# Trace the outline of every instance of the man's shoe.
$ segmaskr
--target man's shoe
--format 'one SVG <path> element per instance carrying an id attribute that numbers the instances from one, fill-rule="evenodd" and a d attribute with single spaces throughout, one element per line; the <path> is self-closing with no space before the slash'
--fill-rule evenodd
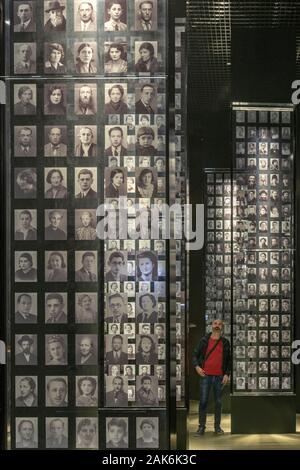
<path id="1" fill-rule="evenodd" d="M 197 432 L 198 435 L 204 435 L 205 433 L 205 427 L 201 426 L 199 426 Z"/>
<path id="2" fill-rule="evenodd" d="M 217 429 L 215 429 L 215 434 L 218 435 L 223 435 L 224 433 L 223 429 L 219 428 Z"/>

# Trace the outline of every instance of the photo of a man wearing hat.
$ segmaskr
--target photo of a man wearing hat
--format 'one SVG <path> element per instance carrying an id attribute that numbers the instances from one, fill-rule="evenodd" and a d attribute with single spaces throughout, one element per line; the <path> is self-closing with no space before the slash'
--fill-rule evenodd
<path id="1" fill-rule="evenodd" d="M 17 341 L 18 344 L 21 351 L 21 352 L 16 354 L 15 359 L 15 364 L 18 365 L 37 365 L 37 357 L 36 355 L 32 353 L 32 347 L 35 342 L 33 338 L 36 335 L 22 335 Z M 17 344 L 16 346 L 16 352 L 17 350 Z"/>
<path id="2" fill-rule="evenodd" d="M 63 12 L 66 8 L 62 1 L 55 0 L 53 1 L 49 1 L 45 2 L 45 22 L 44 31 L 47 32 L 66 31 L 66 19 Z"/>

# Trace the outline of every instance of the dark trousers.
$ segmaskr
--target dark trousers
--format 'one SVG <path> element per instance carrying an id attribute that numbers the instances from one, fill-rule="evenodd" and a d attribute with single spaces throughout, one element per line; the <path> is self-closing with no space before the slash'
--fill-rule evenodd
<path id="1" fill-rule="evenodd" d="M 222 401 L 221 403 L 222 391 L 222 382 L 223 376 L 218 376 L 208 375 L 201 378 L 200 381 L 200 391 L 199 414 L 199 426 L 205 427 L 206 423 L 207 408 L 211 387 L 213 387 L 215 406 L 215 430 L 220 427 L 221 419 Z"/>

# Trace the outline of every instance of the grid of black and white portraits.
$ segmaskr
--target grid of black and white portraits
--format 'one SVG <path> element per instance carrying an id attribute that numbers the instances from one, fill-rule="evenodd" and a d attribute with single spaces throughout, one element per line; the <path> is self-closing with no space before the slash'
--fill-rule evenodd
<path id="1" fill-rule="evenodd" d="M 157 204 L 161 226 L 161 209 L 166 201 L 167 188 L 166 131 L 166 83 L 163 57 L 165 33 L 165 2 L 119 1 L 62 1 L 56 2 L 14 1 L 11 6 L 14 10 L 12 71 L 19 78 L 10 82 L 8 97 L 11 112 L 10 145 L 12 212 L 10 217 L 12 238 L 11 308 L 13 373 L 11 379 L 15 397 L 13 408 L 12 444 L 17 448 L 157 448 L 165 438 L 165 429 L 161 429 L 166 402 L 166 321 L 168 308 L 166 296 L 166 241 L 150 238 L 151 221 L 148 217 L 151 204 Z M 97 235 L 97 208 L 103 202 L 110 223 L 116 226 L 116 238 L 100 242 Z M 122 208 L 127 214 L 125 239 L 120 238 Z M 142 60 L 140 51 L 150 53 L 150 62 Z M 132 73 L 140 75 L 135 79 L 126 77 Z M 114 52 L 122 55 L 115 63 Z M 35 78 L 35 73 L 51 77 Z M 98 418 L 99 407 L 104 410 Z M 138 232 L 139 239 L 131 238 Z"/>
<path id="2" fill-rule="evenodd" d="M 293 388 L 291 356 L 291 344 L 293 340 L 293 275 L 294 241 L 293 236 L 294 224 L 293 213 L 294 182 L 293 153 L 293 114 L 291 106 L 284 108 L 234 108 L 235 161 L 238 172 L 235 178 L 233 193 L 233 305 L 235 332 L 234 337 L 235 368 L 234 373 L 234 386 L 236 391 L 275 392 L 291 392 Z"/>

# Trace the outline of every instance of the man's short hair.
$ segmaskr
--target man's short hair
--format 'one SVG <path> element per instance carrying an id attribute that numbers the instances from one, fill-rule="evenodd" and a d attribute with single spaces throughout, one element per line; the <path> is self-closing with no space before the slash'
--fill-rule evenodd
<path id="1" fill-rule="evenodd" d="M 57 293 L 51 293 L 46 296 L 46 303 L 51 300 L 58 300 L 59 303 L 62 304 L 64 303 L 63 296 L 61 294 Z"/>
<path id="2" fill-rule="evenodd" d="M 141 91 L 142 93 L 145 87 L 149 87 L 153 89 L 154 91 L 155 89 L 154 85 L 147 83 L 148 84 L 143 84 L 141 88 Z"/>
<path id="3" fill-rule="evenodd" d="M 114 131 L 116 131 L 116 130 L 121 132 L 121 136 L 123 137 L 123 131 L 121 127 L 117 126 L 110 128 L 108 132 L 110 137 L 112 135 L 110 134 Z"/>
<path id="4" fill-rule="evenodd" d="M 113 258 L 121 258 L 124 263 L 124 256 L 122 252 L 119 252 L 117 251 L 112 253 L 111 254 L 109 257 L 109 261 L 108 259 L 109 264 L 111 262 Z"/>
<path id="5" fill-rule="evenodd" d="M 81 5 L 84 4 L 88 4 L 91 8 L 93 11 L 93 7 L 92 3 L 91 3 L 87 1 L 84 1 L 80 2 L 80 3 L 78 7 L 78 10 L 80 10 Z"/>
<path id="6" fill-rule="evenodd" d="M 89 174 L 91 177 L 92 179 L 93 177 L 93 172 L 91 170 L 87 169 L 81 169 L 78 174 L 78 179 L 79 179 L 81 175 L 85 174 Z"/>
<path id="7" fill-rule="evenodd" d="M 85 252 L 84 254 L 83 252 L 82 259 L 81 261 L 83 262 L 86 257 L 90 256 L 94 258 L 95 259 L 96 259 L 95 254 L 92 252 Z"/>
<path id="8" fill-rule="evenodd" d="M 153 9 L 153 5 L 154 6 L 152 1 L 150 0 L 145 0 L 141 2 L 139 6 L 140 10 L 141 9 L 143 4 L 147 3 L 151 5 Z"/>
<path id="9" fill-rule="evenodd" d="M 21 135 L 21 133 L 23 130 L 28 131 L 30 131 L 31 136 L 32 134 L 32 129 L 28 127 L 25 126 L 23 127 L 19 130 L 19 135 Z"/>

